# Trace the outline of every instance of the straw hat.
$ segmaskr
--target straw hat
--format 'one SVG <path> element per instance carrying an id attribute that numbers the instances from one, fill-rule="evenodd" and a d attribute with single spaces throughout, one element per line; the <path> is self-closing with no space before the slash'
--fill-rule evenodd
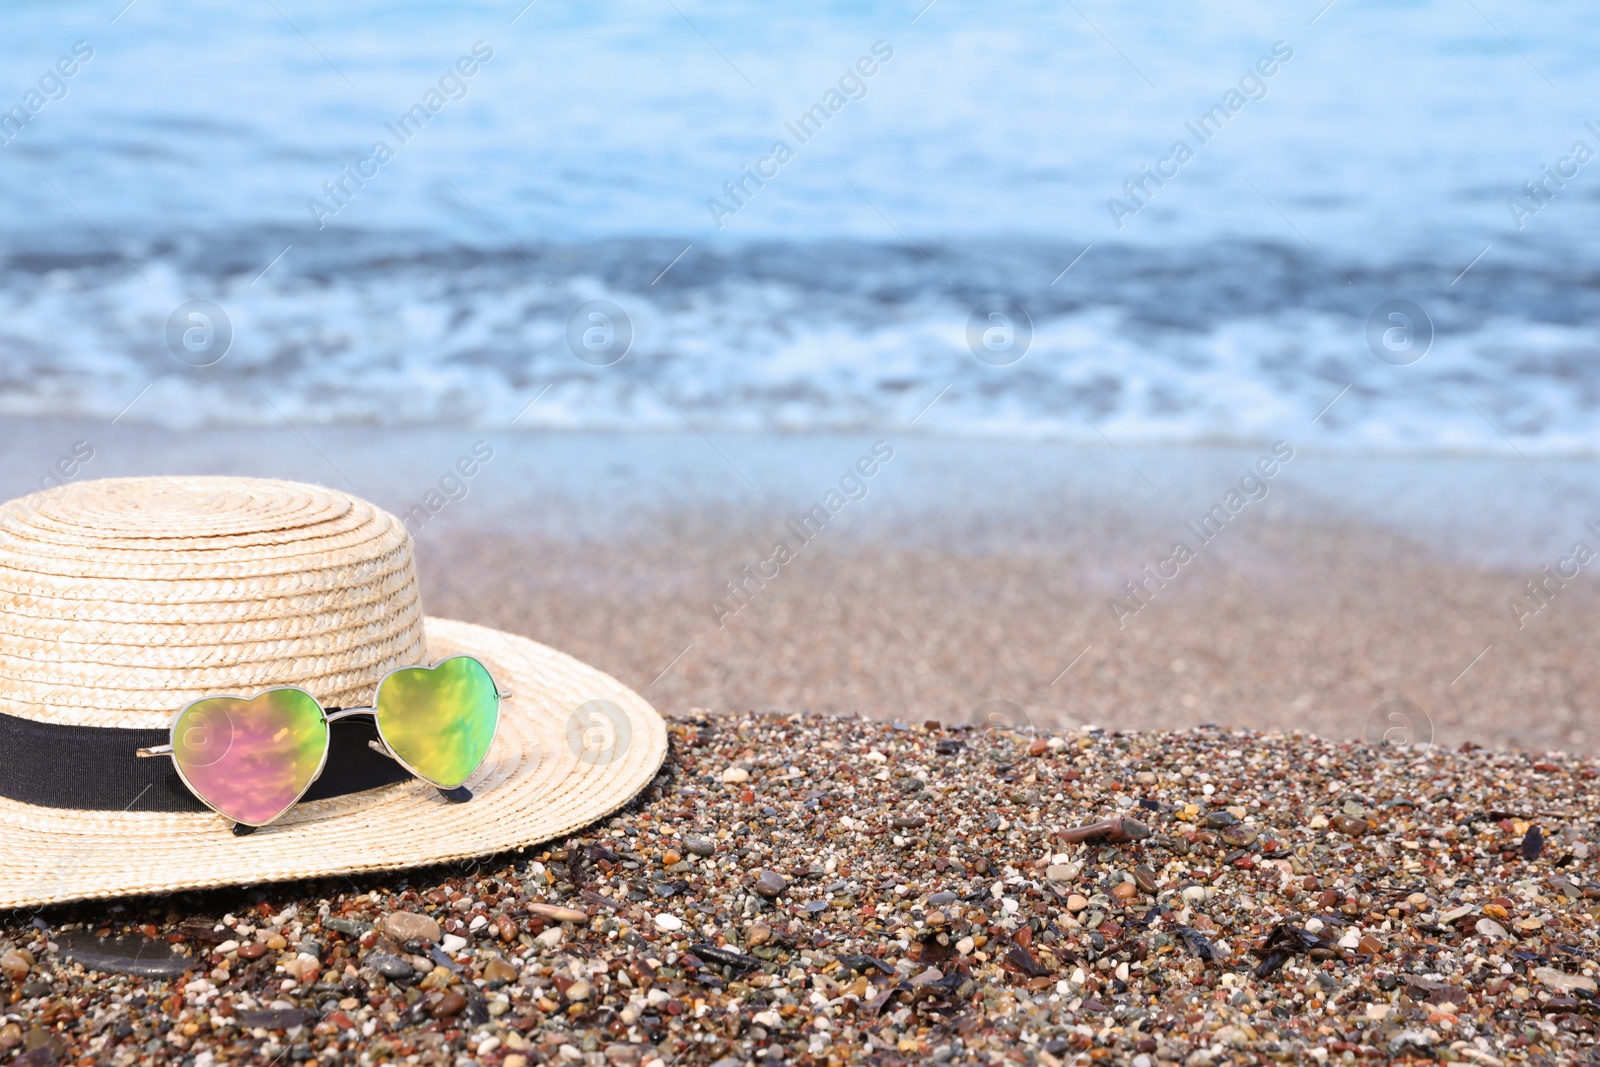
<path id="1" fill-rule="evenodd" d="M 626 804 L 652 780 L 667 751 L 665 724 L 644 699 L 595 668 L 528 639 L 478 625 L 423 616 L 409 535 L 396 517 L 356 497 L 308 484 L 232 477 L 117 478 L 66 484 L 0 506 L 0 908 L 424 865 L 536 844 L 588 825 Z M 316 799 L 341 785 L 321 783 L 280 820 L 245 837 L 177 789 L 151 788 L 151 773 L 171 774 L 170 760 L 133 760 L 138 743 L 163 742 L 174 711 L 198 697 L 294 685 L 310 691 L 326 706 L 369 705 L 377 681 L 392 668 L 431 663 L 462 652 L 482 660 L 505 692 L 499 731 L 484 764 L 466 783 L 474 798 L 453 804 L 430 785 L 412 778 Z"/>

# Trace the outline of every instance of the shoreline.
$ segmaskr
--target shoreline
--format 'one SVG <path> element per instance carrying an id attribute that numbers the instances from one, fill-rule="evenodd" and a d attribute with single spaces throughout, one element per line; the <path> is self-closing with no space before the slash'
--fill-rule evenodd
<path id="1" fill-rule="evenodd" d="M 0 451 L 0 488 L 9 498 L 85 439 L 96 449 L 78 476 L 185 471 L 291 477 L 351 489 L 402 516 L 431 498 L 439 507 L 414 526 L 425 605 L 430 613 L 492 623 L 567 651 L 613 674 L 665 711 L 805 708 L 880 719 L 974 721 L 1003 706 L 1041 729 L 1090 722 L 1109 728 L 1178 728 L 1208 722 L 1360 739 L 1386 722 L 1389 702 L 1405 699 L 1422 708 L 1439 746 L 1469 743 L 1537 751 L 1593 751 L 1600 743 L 1595 704 L 1583 695 L 1600 691 L 1600 670 L 1585 635 L 1600 625 L 1600 599 L 1585 570 L 1521 620 L 1509 608 L 1544 567 L 1561 564 L 1584 529 L 1583 492 L 1551 489 L 1520 459 L 1352 461 L 1300 449 L 1209 543 L 1189 542 L 1195 557 L 1159 583 L 1150 579 L 1184 530 L 1256 469 L 1259 451 L 991 444 L 882 435 L 895 454 L 800 548 L 787 529 L 820 504 L 878 436 L 480 435 L 465 429 L 411 433 L 344 428 L 183 432 L 44 421 L 12 424 Z M 1541 466 L 1565 487 L 1600 478 L 1581 464 Z M 775 543 L 788 539 L 796 558 L 773 570 Z M 1143 582 L 1136 612 L 1127 584 Z"/>

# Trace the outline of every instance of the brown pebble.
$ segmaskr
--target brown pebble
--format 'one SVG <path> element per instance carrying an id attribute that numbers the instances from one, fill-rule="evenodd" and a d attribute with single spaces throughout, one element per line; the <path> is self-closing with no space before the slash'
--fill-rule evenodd
<path id="1" fill-rule="evenodd" d="M 1148 865 L 1140 864 L 1133 869 L 1133 877 L 1138 888 L 1147 893 L 1156 893 L 1157 885 L 1155 872 Z"/>
<path id="2" fill-rule="evenodd" d="M 442 934 L 439 924 L 428 916 L 406 911 L 397 911 L 384 916 L 379 923 L 379 930 L 400 944 L 409 941 L 439 942 Z"/>
<path id="3" fill-rule="evenodd" d="M 526 906 L 529 913 L 559 922 L 580 922 L 585 923 L 589 920 L 587 913 L 578 909 L 544 903 L 531 903 Z"/>
<path id="4" fill-rule="evenodd" d="M 779 873 L 771 870 L 760 870 L 757 875 L 754 887 L 759 894 L 769 898 L 776 897 L 787 888 L 787 879 Z"/>
<path id="5" fill-rule="evenodd" d="M 663 867 L 671 867 L 682 861 L 682 856 L 677 851 L 669 849 L 662 854 L 661 860 Z"/>
<path id="6" fill-rule="evenodd" d="M 1361 937 L 1358 944 L 1358 951 L 1369 956 L 1383 951 L 1383 944 L 1374 935 L 1368 934 Z"/>
<path id="7" fill-rule="evenodd" d="M 13 981 L 20 981 L 27 976 L 34 964 L 34 960 L 31 954 L 25 950 L 12 950 L 0 955 L 0 972 Z"/>
<path id="8" fill-rule="evenodd" d="M 1139 887 L 1133 882 L 1120 882 L 1111 888 L 1110 895 L 1119 902 L 1125 902 L 1133 898 L 1139 892 Z"/>
<path id="9" fill-rule="evenodd" d="M 463 994 L 457 991 L 445 991 L 427 1009 L 428 1015 L 435 1019 L 451 1018 L 459 1014 L 466 1008 L 467 1000 Z"/>
<path id="10" fill-rule="evenodd" d="M 1370 827 L 1367 819 L 1341 814 L 1334 817 L 1331 821 L 1332 827 L 1339 832 L 1351 836 L 1360 836 L 1366 833 Z"/>
<path id="11" fill-rule="evenodd" d="M 496 957 L 487 962 L 482 969 L 481 975 L 487 981 L 512 981 L 516 979 L 519 973 L 517 969 L 502 958 Z"/>
<path id="12" fill-rule="evenodd" d="M 772 934 L 771 928 L 765 924 L 758 923 L 751 927 L 746 936 L 746 944 L 750 947 L 758 946 L 766 943 L 771 940 Z"/>
<path id="13" fill-rule="evenodd" d="M 267 944 L 260 942 L 249 942 L 240 946 L 237 953 L 240 958 L 246 960 L 256 960 L 265 955 L 269 950 Z"/>

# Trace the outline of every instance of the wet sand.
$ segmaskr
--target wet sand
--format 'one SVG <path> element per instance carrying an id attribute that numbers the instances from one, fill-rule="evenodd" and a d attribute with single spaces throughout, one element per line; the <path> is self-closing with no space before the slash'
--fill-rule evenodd
<path id="1" fill-rule="evenodd" d="M 1272 447 L 1122 448 L 951 441 L 896 433 L 808 437 L 531 435 L 452 429 L 405 431 L 329 428 L 172 432 L 125 426 L 11 422 L 0 451 L 5 496 L 22 492 L 80 440 L 95 448 L 76 476 L 166 472 L 230 472 L 299 478 L 352 489 L 413 520 L 428 611 L 522 632 L 592 662 L 637 689 L 665 712 L 800 709 L 898 719 L 1173 729 L 1208 722 L 1261 729 L 1301 728 L 1342 739 L 1410 729 L 1414 740 L 1593 752 L 1600 737 L 1593 639 L 1600 610 L 1587 566 L 1539 606 L 1523 589 L 1582 539 L 1600 549 L 1583 510 L 1597 477 L 1590 462 L 1449 457 L 1338 457 L 1297 452 L 1268 478 L 1257 473 Z M 494 453 L 468 478 L 450 475 L 480 440 Z M 1196 522 L 1219 504 L 1228 519 L 1208 541 Z M 893 457 L 858 467 L 881 439 Z M 800 523 L 818 505 L 827 525 Z M 1193 558 L 1173 561 L 1180 539 Z M 1230 488 L 1244 503 L 1228 513 Z"/>

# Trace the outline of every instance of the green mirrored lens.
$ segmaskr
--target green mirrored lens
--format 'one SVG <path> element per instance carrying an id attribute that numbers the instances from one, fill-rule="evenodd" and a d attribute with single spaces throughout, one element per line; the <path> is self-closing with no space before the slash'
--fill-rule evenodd
<path id="1" fill-rule="evenodd" d="M 196 701 L 182 711 L 172 731 L 173 756 L 183 778 L 198 796 L 217 811 L 239 823 L 260 827 L 274 820 L 295 803 L 321 771 L 328 744 L 328 725 L 315 698 L 294 687 L 269 690 L 250 700 L 217 696 Z"/>
<path id="2" fill-rule="evenodd" d="M 382 681 L 374 702 L 379 733 L 392 752 L 420 777 L 446 790 L 458 787 L 477 769 L 487 754 L 497 728 L 499 695 L 487 668 L 470 656 L 448 658 L 432 668 L 407 668 L 393 672 Z"/>

